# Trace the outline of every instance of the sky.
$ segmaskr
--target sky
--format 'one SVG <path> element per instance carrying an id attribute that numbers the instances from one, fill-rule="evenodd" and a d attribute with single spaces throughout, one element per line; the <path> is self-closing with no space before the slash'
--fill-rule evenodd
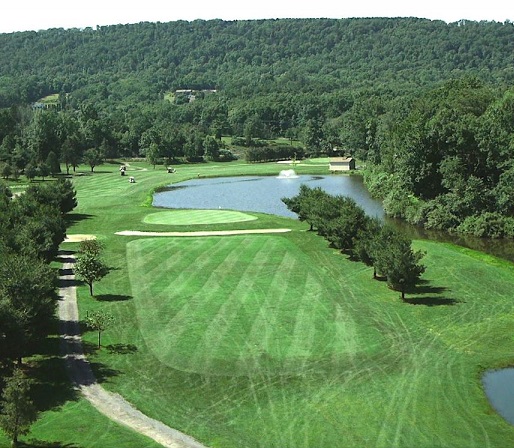
<path id="1" fill-rule="evenodd" d="M 514 9 L 508 0 L 350 0 L 139 0 L 9 0 L 4 0 L 0 13 L 0 33 L 57 28 L 80 28 L 143 22 L 166 22 L 179 20 L 214 19 L 232 20 L 290 18 L 339 18 L 362 17 L 415 17 L 454 22 L 462 19 L 480 21 L 514 21 Z"/>

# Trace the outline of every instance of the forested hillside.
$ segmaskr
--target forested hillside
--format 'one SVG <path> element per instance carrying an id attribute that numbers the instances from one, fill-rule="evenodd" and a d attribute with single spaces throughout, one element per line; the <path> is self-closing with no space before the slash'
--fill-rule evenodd
<path id="1" fill-rule="evenodd" d="M 464 71 L 473 73 L 486 81 L 507 82 L 514 80 L 514 55 L 512 51 L 513 24 L 491 22 L 463 22 L 448 24 L 444 22 L 411 18 L 377 19 L 291 19 L 248 21 L 203 21 L 104 26 L 96 29 L 56 29 L 0 35 L 0 106 L 7 106 L 20 100 L 31 101 L 52 92 L 76 92 L 80 99 L 87 98 L 120 100 L 132 95 L 139 100 L 152 100 L 168 90 L 191 88 L 217 88 L 230 98 L 259 94 L 313 92 L 333 92 L 342 89 L 362 89 L 403 91 L 429 85 Z"/>
<path id="2" fill-rule="evenodd" d="M 83 163 L 94 169 L 104 158 L 145 156 L 152 164 L 232 159 L 234 147 L 250 161 L 332 154 L 354 155 L 367 164 L 366 179 L 373 193 L 384 198 L 387 213 L 427 227 L 501 237 L 514 237 L 514 51 L 514 25 L 510 23 L 460 21 L 452 24 L 415 18 L 374 18 L 366 19 L 289 19 L 250 21 L 199 21 L 106 26 L 95 28 L 0 34 L 0 167 L 3 177 L 48 175 L 60 169 L 59 161 L 69 170 Z M 55 95 L 49 107 L 34 103 L 51 94 Z M 289 145 L 273 142 L 279 137 L 285 138 Z M 232 138 L 230 145 L 220 139 L 224 135 Z"/>

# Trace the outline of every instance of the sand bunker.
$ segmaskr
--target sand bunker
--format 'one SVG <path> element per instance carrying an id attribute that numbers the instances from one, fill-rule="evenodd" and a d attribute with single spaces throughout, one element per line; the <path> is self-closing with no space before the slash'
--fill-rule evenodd
<path id="1" fill-rule="evenodd" d="M 281 233 L 290 232 L 292 229 L 247 229 L 249 230 L 205 231 L 177 232 L 160 232 L 138 231 L 124 231 L 116 232 L 116 235 L 133 236 L 182 236 L 180 237 L 189 236 L 226 236 L 231 235 L 254 234 Z"/>
<path id="2" fill-rule="evenodd" d="M 74 234 L 72 235 L 67 235 L 64 241 L 65 242 L 79 242 L 90 239 L 96 239 L 96 236 L 91 234 Z"/>

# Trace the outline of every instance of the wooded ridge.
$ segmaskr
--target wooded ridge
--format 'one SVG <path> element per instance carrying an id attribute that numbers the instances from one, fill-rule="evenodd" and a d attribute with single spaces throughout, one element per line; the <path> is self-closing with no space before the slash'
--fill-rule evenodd
<path id="1" fill-rule="evenodd" d="M 268 93 L 288 93 L 350 91 L 361 89 L 403 91 L 431 85 L 461 72 L 471 73 L 488 82 L 501 83 L 514 81 L 514 57 L 512 46 L 514 27 L 512 23 L 462 21 L 454 23 L 413 18 L 357 18 L 353 19 L 287 19 L 244 21 L 203 20 L 104 26 L 84 29 L 52 29 L 43 31 L 0 34 L 0 107 L 21 101 L 32 101 L 54 92 L 75 92 L 78 98 L 124 100 L 128 97 L 142 101 L 150 101 L 169 91 L 188 88 L 198 89 L 217 88 L 230 98 Z"/>

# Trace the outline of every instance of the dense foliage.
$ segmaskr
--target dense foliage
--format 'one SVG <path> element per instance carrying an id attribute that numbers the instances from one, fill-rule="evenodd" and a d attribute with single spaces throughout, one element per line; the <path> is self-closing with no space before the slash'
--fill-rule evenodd
<path id="1" fill-rule="evenodd" d="M 374 122 L 374 134 L 366 144 L 361 145 L 362 155 L 370 161 L 367 177 L 368 185 L 372 193 L 383 198 L 386 211 L 392 216 L 404 218 L 411 223 L 423 225 L 427 228 L 471 233 L 477 236 L 514 237 L 514 123 L 514 89 L 507 89 L 501 93 L 474 78 L 467 78 L 448 82 L 437 88 L 417 98 L 402 101 L 401 107 L 388 108 L 380 115 L 371 118 Z"/>
<path id="2" fill-rule="evenodd" d="M 57 302 L 57 272 L 50 264 L 65 236 L 65 225 L 63 214 L 71 210 L 75 203 L 75 192 L 69 181 L 55 181 L 43 186 L 33 186 L 20 196 L 12 199 L 8 188 L 0 186 L 3 192 L 0 196 L 0 366 L 16 361 L 21 364 L 22 358 L 36 353 L 45 337 L 54 329 L 54 319 Z"/>
<path id="3" fill-rule="evenodd" d="M 411 18 L 370 18 L 366 19 L 292 19 L 245 21 L 199 20 L 191 22 L 145 23 L 70 30 L 56 29 L 0 35 L 0 105 L 7 106 L 18 100 L 33 101 L 50 93 L 72 93 L 77 105 L 84 100 L 146 102 L 176 89 L 218 89 L 231 98 L 267 95 L 273 92 L 284 94 L 335 92 L 352 88 L 390 89 L 392 85 L 404 88 L 415 88 L 448 78 L 456 71 L 470 71 L 490 81 L 511 82 L 514 78 L 513 64 L 514 56 L 511 51 L 513 24 L 507 23 L 463 21 L 450 24 L 440 21 Z"/>
<path id="4" fill-rule="evenodd" d="M 37 411 L 29 396 L 30 388 L 30 380 L 26 377 L 21 369 L 17 368 L 10 377 L 6 379 L 6 384 L 3 390 L 0 403 L 0 427 L 11 439 L 11 446 L 18 447 L 18 436 L 28 434 L 31 425 L 37 418 Z"/>
<path id="5" fill-rule="evenodd" d="M 291 19 L 248 21 L 210 21 L 147 23 L 67 30 L 57 29 L 0 35 L 0 121 L 0 176 L 13 179 L 23 174 L 31 180 L 57 173 L 61 162 L 68 172 L 83 163 L 92 171 L 107 158 L 143 156 L 152 164 L 233 160 L 235 153 L 253 162 L 326 154 L 353 155 L 367 162 L 367 183 L 376 195 L 384 198 L 387 213 L 430 228 L 472 233 L 479 236 L 514 237 L 513 105 L 514 57 L 511 47 L 514 34 L 513 23 L 459 21 L 454 23 L 412 18 L 374 18 L 366 19 Z"/>

